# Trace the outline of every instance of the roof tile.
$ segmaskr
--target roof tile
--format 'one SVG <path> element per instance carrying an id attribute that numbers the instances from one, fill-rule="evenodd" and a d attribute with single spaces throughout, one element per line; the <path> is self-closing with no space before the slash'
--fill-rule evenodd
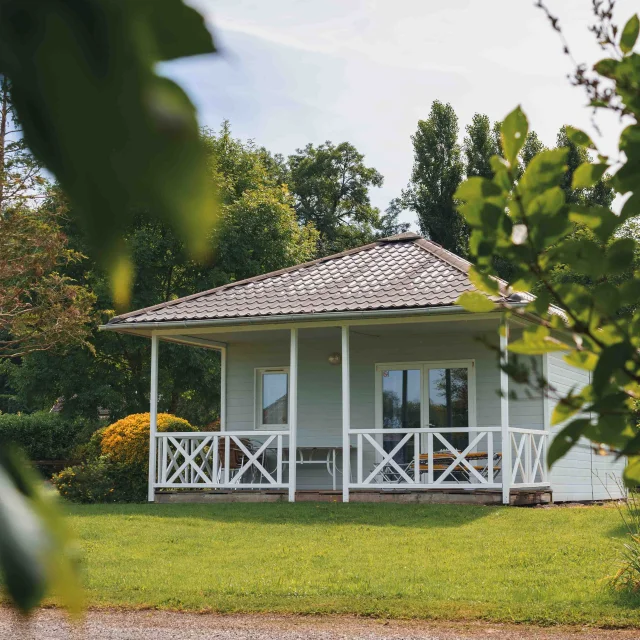
<path id="1" fill-rule="evenodd" d="M 439 246 L 414 234 L 402 234 L 360 248 L 269 274 L 219 287 L 215 289 L 113 318 L 109 324 L 123 324 L 130 325 L 142 322 L 166 322 L 196 319 L 210 319 L 367 310 L 376 309 L 393 309 L 453 305 L 460 294 L 473 288 L 467 275 L 469 263 Z"/>

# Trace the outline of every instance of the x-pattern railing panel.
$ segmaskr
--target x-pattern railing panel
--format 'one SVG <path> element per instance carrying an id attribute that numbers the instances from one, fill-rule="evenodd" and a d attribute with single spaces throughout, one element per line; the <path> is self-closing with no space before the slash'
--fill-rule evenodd
<path id="1" fill-rule="evenodd" d="M 454 460 L 450 464 L 432 484 L 436 485 L 440 484 L 459 467 L 464 467 L 474 476 L 479 483 L 487 484 L 487 478 L 486 480 L 465 457 L 474 450 L 478 446 L 480 442 L 487 434 L 483 432 L 478 433 L 476 436 L 463 451 L 459 451 L 445 438 L 439 432 L 435 432 L 435 435 L 450 453 L 454 456 Z M 491 460 L 489 464 L 494 464 Z"/>
<path id="2" fill-rule="evenodd" d="M 510 432 L 510 444 L 512 448 L 511 486 L 544 483 L 548 481 L 544 460 L 549 435 L 543 430 L 524 429 L 512 428 Z"/>
<path id="3" fill-rule="evenodd" d="M 287 488 L 288 483 L 283 481 L 283 467 L 289 462 L 283 454 L 284 449 L 283 442 L 290 435 L 285 431 L 255 433 L 235 432 L 202 434 L 195 432 L 157 433 L 158 466 L 156 472 L 156 486 L 165 487 L 179 486 L 200 487 L 256 488 L 263 486 Z M 267 463 L 270 460 L 275 463 L 273 471 Z"/>
<path id="4" fill-rule="evenodd" d="M 243 476 L 252 466 L 256 468 L 265 479 L 271 484 L 276 484 L 276 481 L 271 473 L 266 470 L 260 462 L 259 458 L 276 438 L 273 434 L 253 453 L 249 451 L 240 438 L 231 435 L 232 440 L 246 456 L 246 461 L 232 478 L 231 483 L 238 484 Z"/>
<path id="5" fill-rule="evenodd" d="M 500 455 L 494 459 L 494 433 L 500 429 L 495 428 L 470 430 L 466 429 L 439 430 L 431 428 L 405 430 L 401 429 L 392 429 L 352 430 L 352 435 L 356 435 L 356 458 L 358 463 L 357 486 L 369 486 L 376 484 L 431 486 L 440 485 L 447 481 L 454 480 L 458 484 L 489 484 L 494 485 L 496 469 L 494 465 L 500 463 Z M 471 436 L 468 445 L 462 450 L 458 450 L 447 437 L 454 433 L 467 433 Z M 413 461 L 401 463 L 396 459 L 403 448 L 409 444 L 413 438 Z M 365 455 L 364 450 L 365 446 L 376 458 L 368 475 L 362 474 Z M 385 436 L 395 436 L 399 439 L 386 447 L 381 443 Z M 477 452 L 484 447 L 485 462 L 478 466 L 478 459 L 482 460 L 482 456 Z M 421 447 L 421 439 L 426 435 L 426 447 Z M 434 451 L 434 445 L 438 447 L 439 451 Z M 474 460 L 468 459 L 475 456 Z"/>
<path id="6" fill-rule="evenodd" d="M 382 457 L 382 461 L 374 468 L 364 481 L 363 484 L 370 484 L 373 479 L 384 469 L 386 465 L 390 465 L 399 476 L 409 483 L 414 483 L 414 481 L 404 470 L 394 458 L 413 435 L 412 433 L 405 435 L 390 452 L 386 452 L 380 444 L 370 435 L 365 433 L 364 437 Z"/>

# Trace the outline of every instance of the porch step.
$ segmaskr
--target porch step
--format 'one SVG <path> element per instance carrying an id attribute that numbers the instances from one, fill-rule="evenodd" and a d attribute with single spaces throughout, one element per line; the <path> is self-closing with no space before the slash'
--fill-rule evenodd
<path id="1" fill-rule="evenodd" d="M 441 491 L 425 490 L 355 490 L 350 492 L 350 502 L 369 503 L 433 504 L 461 504 L 494 505 L 502 504 L 502 492 L 498 490 L 478 490 L 472 491 L 450 489 Z M 156 502 L 161 504 L 174 503 L 251 503 L 288 502 L 288 495 L 286 491 L 249 490 L 235 491 L 180 490 L 182 491 L 158 491 L 155 495 Z M 514 506 L 545 504 L 552 502 L 552 491 L 512 490 L 510 494 L 510 504 Z M 325 490 L 302 490 L 296 492 L 296 502 L 342 502 L 342 491 Z"/>

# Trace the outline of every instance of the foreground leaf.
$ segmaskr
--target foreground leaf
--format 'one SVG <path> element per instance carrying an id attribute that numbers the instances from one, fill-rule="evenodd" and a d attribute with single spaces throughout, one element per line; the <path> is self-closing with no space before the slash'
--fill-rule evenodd
<path id="1" fill-rule="evenodd" d="M 620 40 L 620 48 L 624 53 L 628 53 L 632 51 L 636 43 L 640 29 L 640 22 L 636 13 L 634 14 L 625 25 L 622 32 Z"/>
<path id="2" fill-rule="evenodd" d="M 528 133 L 528 122 L 524 113 L 520 107 L 516 107 L 505 119 L 501 128 L 501 140 L 505 156 L 511 165 L 515 165 L 518 155 L 524 144 Z"/>
<path id="3" fill-rule="evenodd" d="M 215 50 L 200 15 L 180 0 L 120 2 L 97 0 L 70 3 L 59 0 L 6 0 L 0 4 L 0 69 L 11 79 L 14 104 L 29 146 L 39 160 L 54 174 L 73 205 L 72 210 L 85 229 L 91 250 L 111 275 L 113 292 L 119 308 L 126 305 L 130 288 L 125 280 L 130 270 L 122 239 L 137 207 L 148 207 L 157 215 L 174 226 L 196 258 L 205 256 L 208 236 L 216 218 L 216 204 L 193 106 L 179 86 L 154 72 L 155 62 L 181 55 L 193 55 Z"/>
<path id="4" fill-rule="evenodd" d="M 482 293 L 478 292 L 466 292 L 460 295 L 456 303 L 462 306 L 466 310 L 472 312 L 487 312 L 492 311 L 495 307 L 494 303 Z"/>

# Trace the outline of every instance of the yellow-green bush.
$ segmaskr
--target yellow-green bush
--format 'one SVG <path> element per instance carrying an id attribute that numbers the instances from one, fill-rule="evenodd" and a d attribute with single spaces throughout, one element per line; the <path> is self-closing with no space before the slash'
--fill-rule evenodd
<path id="1" fill-rule="evenodd" d="M 150 413 L 132 414 L 95 432 L 89 442 L 83 448 L 79 458 L 84 461 L 80 464 L 66 469 L 54 476 L 52 480 L 62 496 L 73 502 L 141 502 L 145 500 L 147 491 L 150 421 Z M 157 421 L 158 431 L 198 431 L 189 422 L 169 414 L 159 414 Z"/>
<path id="2" fill-rule="evenodd" d="M 113 462 L 137 465 L 143 465 L 147 463 L 149 454 L 150 414 L 145 413 L 130 415 L 107 427 L 102 433 L 101 448 L 102 454 Z M 161 413 L 157 417 L 157 428 L 159 432 L 193 432 L 199 430 L 185 420 L 169 414 Z"/>

